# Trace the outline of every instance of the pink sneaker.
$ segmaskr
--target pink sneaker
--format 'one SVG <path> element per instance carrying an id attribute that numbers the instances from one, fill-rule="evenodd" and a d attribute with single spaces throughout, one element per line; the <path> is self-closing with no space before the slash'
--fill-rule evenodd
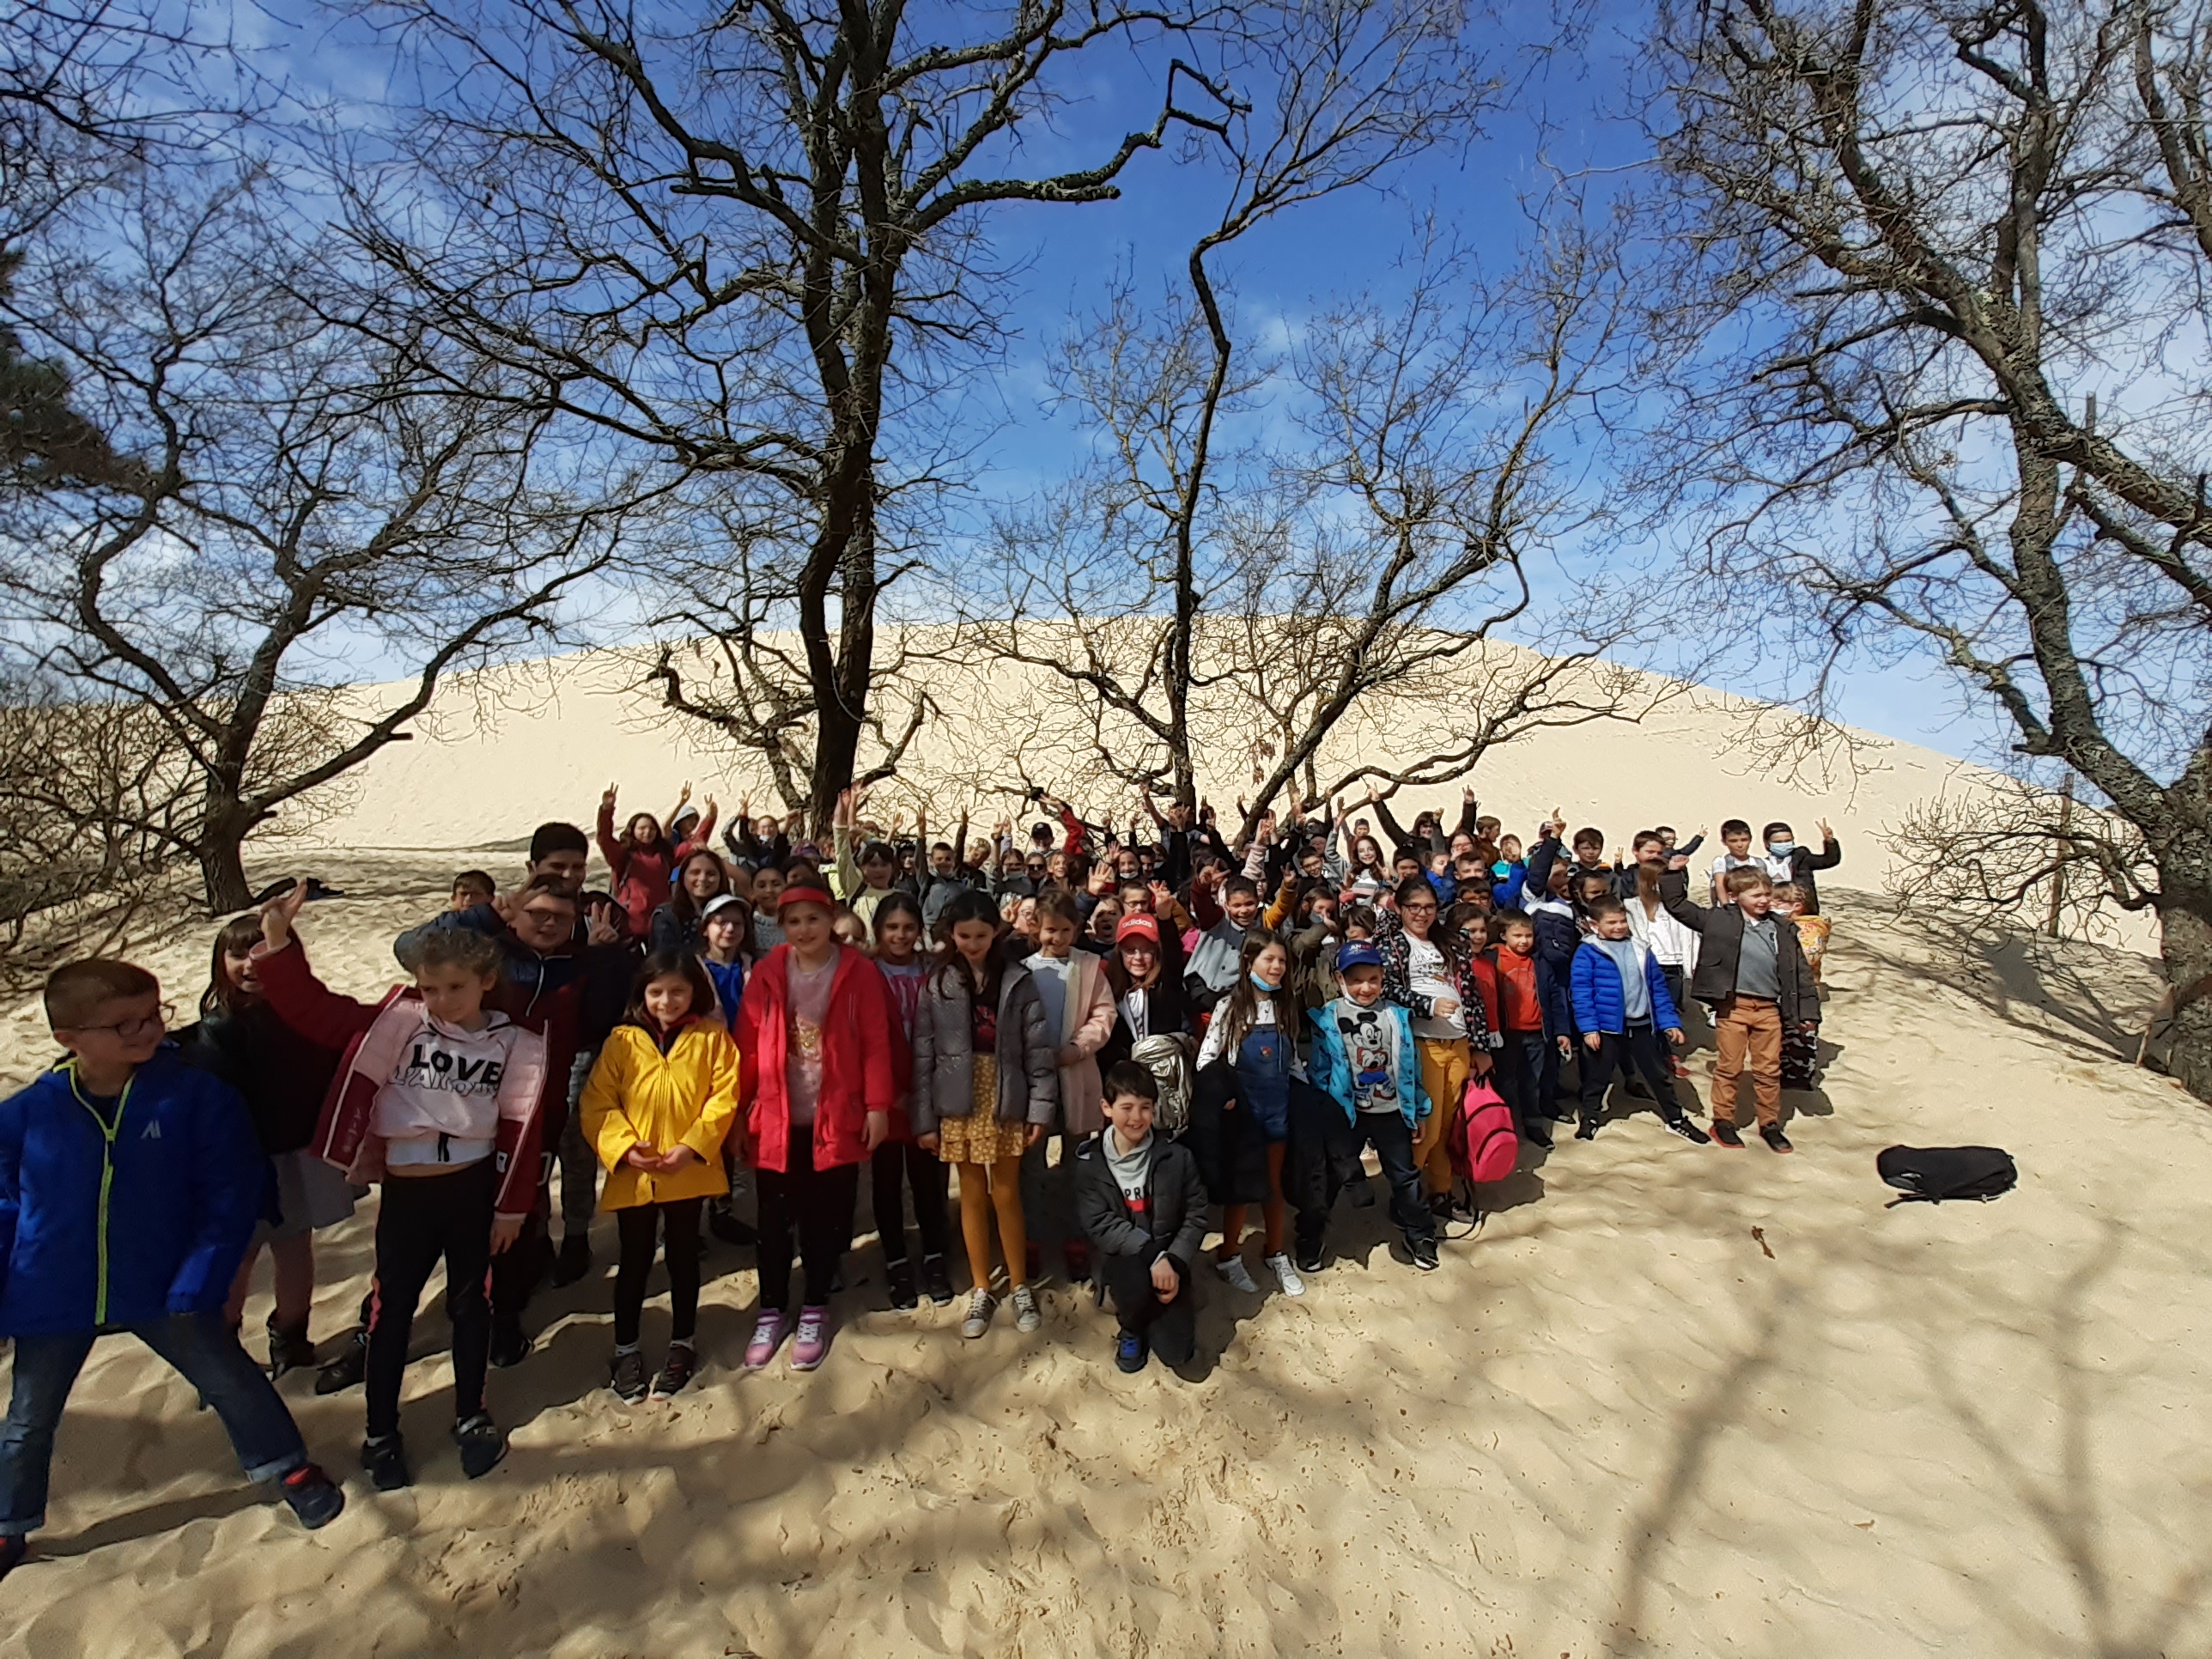
<path id="1" fill-rule="evenodd" d="M 821 1306 L 807 1306 L 801 1309 L 791 1355 L 791 1364 L 794 1370 L 810 1371 L 821 1365 L 829 1350 L 830 1340 L 829 1310 Z"/>
<path id="2" fill-rule="evenodd" d="M 763 1312 L 757 1317 L 753 1334 L 745 1351 L 744 1364 L 747 1370 L 757 1370 L 769 1364 L 782 1341 L 789 1328 L 788 1316 L 780 1310 Z"/>

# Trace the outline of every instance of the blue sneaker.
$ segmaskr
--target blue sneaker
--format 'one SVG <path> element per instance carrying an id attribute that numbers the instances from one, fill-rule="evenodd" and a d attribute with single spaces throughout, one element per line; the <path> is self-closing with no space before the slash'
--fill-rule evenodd
<path id="1" fill-rule="evenodd" d="M 1148 1346 L 1143 1335 L 1123 1331 L 1118 1337 L 1115 1362 L 1120 1370 L 1127 1374 L 1135 1374 L 1144 1370 L 1150 1358 Z"/>

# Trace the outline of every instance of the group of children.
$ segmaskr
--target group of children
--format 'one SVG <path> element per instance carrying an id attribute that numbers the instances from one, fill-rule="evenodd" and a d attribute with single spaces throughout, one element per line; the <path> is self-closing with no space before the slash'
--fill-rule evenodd
<path id="1" fill-rule="evenodd" d="M 1452 831 L 1425 813 L 1406 831 L 1370 797 L 1395 856 L 1342 807 L 1227 845 L 1207 809 L 1171 805 L 1126 838 L 1040 796 L 1059 823 L 982 839 L 895 841 L 840 801 L 827 857 L 791 825 L 742 812 L 714 850 L 715 804 L 616 823 L 611 787 L 597 823 L 609 887 L 586 890 L 591 842 L 572 824 L 541 825 L 518 888 L 464 872 L 447 911 L 396 941 L 407 979 L 371 1003 L 327 988 L 299 933 L 305 883 L 218 931 L 199 1021 L 174 1036 L 152 976 L 120 961 L 78 962 L 52 976 L 46 1012 L 70 1059 L 0 1106 L 0 1333 L 15 1340 L 15 1395 L 0 1441 L 0 1574 L 18 1563 L 41 1516 L 54 1425 L 96 1333 L 131 1330 L 185 1372 L 225 1423 L 249 1477 L 272 1481 L 309 1526 L 337 1515 L 343 1492 L 308 1459 L 272 1380 L 312 1362 L 313 1237 L 378 1188 L 373 1289 L 316 1389 L 366 1389 L 362 1467 L 380 1491 L 411 1481 L 398 1405 L 416 1305 L 441 1261 L 453 1332 L 455 1445 L 471 1479 L 498 1465 L 507 1442 L 484 1407 L 487 1370 L 528 1356 L 521 1313 L 542 1277 L 570 1285 L 590 1273 L 592 1214 L 611 1212 L 618 1245 L 609 1386 L 625 1402 L 679 1393 L 692 1379 L 705 1233 L 755 1249 L 760 1301 L 744 1366 L 823 1364 L 866 1164 L 891 1306 L 952 1303 L 951 1167 L 969 1285 L 962 1334 L 985 1336 L 1004 1303 L 1018 1331 L 1036 1330 L 1045 1244 L 1114 1307 L 1120 1369 L 1194 1361 L 1199 1270 L 1251 1295 L 1244 1224 L 1260 1207 L 1263 1271 L 1291 1297 L 1326 1265 L 1326 1225 L 1341 1191 L 1367 1202 L 1361 1155 L 1374 1151 L 1409 1264 L 1433 1270 L 1445 1224 L 1473 1205 L 1461 1126 L 1479 1103 L 1502 1102 L 1521 1140 L 1548 1148 L 1554 1120 L 1598 1133 L 1616 1076 L 1686 1141 L 1741 1147 L 1735 1116 L 1747 1073 L 1760 1136 L 1782 1152 L 1781 1089 L 1811 1086 L 1826 927 L 1811 878 L 1840 858 L 1826 825 L 1818 854 L 1772 823 L 1761 856 L 1733 820 L 1705 905 L 1688 896 L 1688 845 L 1662 827 L 1638 834 L 1623 859 L 1554 812 L 1524 850 L 1468 798 Z M 1709 1007 L 1717 1051 L 1709 1136 L 1678 1100 L 1686 1007 Z M 254 1261 L 265 1243 L 276 1281 L 266 1371 L 245 1358 L 237 1333 Z M 656 1255 L 667 1267 L 672 1329 L 657 1366 L 641 1351 L 642 1305 Z M 750 1182 L 752 1221 L 731 1200 Z"/>

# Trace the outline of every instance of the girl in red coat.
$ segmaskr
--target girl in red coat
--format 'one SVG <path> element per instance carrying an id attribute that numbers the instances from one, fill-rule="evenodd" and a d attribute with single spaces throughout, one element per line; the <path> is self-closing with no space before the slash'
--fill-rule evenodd
<path id="1" fill-rule="evenodd" d="M 811 1370 L 821 1364 L 830 1342 L 828 1304 L 838 1261 L 851 1237 L 860 1164 L 886 1140 L 900 1092 L 896 1056 L 904 1047 L 904 1034 L 889 985 L 866 954 L 840 944 L 833 933 L 835 902 L 819 885 L 795 884 L 782 893 L 777 915 L 786 939 L 756 969 L 744 989 L 737 1037 L 741 1057 L 739 1155 L 757 1170 L 759 1313 L 744 1363 L 754 1370 L 768 1364 L 792 1328 L 787 1313 L 794 1242 L 805 1279 L 791 1358 L 794 1370 Z"/>
<path id="2" fill-rule="evenodd" d="M 686 830 L 690 787 L 685 784 L 673 823 L 685 836 L 674 844 L 659 820 L 649 813 L 635 813 L 626 823 L 619 841 L 613 831 L 617 789 L 612 783 L 602 795 L 596 825 L 598 845 L 608 865 L 613 891 L 626 914 L 629 937 L 647 939 L 653 910 L 670 900 L 672 872 L 693 849 L 709 847 L 718 811 L 712 797 L 708 797 L 706 815 Z"/>

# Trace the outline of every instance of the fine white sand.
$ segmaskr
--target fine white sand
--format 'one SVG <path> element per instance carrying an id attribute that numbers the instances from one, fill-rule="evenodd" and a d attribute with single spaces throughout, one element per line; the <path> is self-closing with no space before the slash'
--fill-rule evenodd
<path id="1" fill-rule="evenodd" d="M 625 1409 L 606 1392 L 613 1239 L 601 1228 L 595 1276 L 532 1307 L 539 1351 L 490 1385 L 515 1451 L 487 1480 L 465 1483 L 450 1445 L 444 1317 L 426 1297 L 405 1419 L 420 1484 L 380 1498 L 355 1473 L 361 1394 L 316 1399 L 304 1374 L 283 1384 L 316 1455 L 349 1482 L 347 1514 L 316 1535 L 238 1482 L 219 1427 L 180 1381 L 122 1338 L 97 1347 L 64 1426 L 40 1554 L 0 1587 L 0 1651 L 11 1656 L 866 1653 L 1595 1656 L 2183 1655 L 2212 1644 L 2202 1595 L 2212 1548 L 2212 1439 L 2202 1429 L 2212 1323 L 2203 1218 L 2212 1120 L 2176 1086 L 2120 1060 L 2156 988 L 2142 957 L 2087 945 L 1966 945 L 1936 916 L 1896 917 L 1872 896 L 1895 856 L 1884 835 L 1911 803 L 1985 776 L 1911 746 L 1871 739 L 1858 778 L 1809 785 L 1760 774 L 1719 699 L 1672 702 L 1644 725 L 1556 731 L 1486 760 L 1476 788 L 1522 834 L 1553 805 L 1619 839 L 1657 817 L 1688 833 L 1729 816 L 1834 821 L 1848 861 L 1833 877 L 1826 1092 L 1790 1098 L 1797 1156 L 1688 1147 L 1642 1112 L 1525 1166 L 1433 1276 L 1393 1259 L 1383 1207 L 1338 1209 L 1334 1262 L 1301 1302 L 1204 1290 L 1205 1380 L 1113 1370 L 1107 1316 L 1054 1281 L 1042 1332 L 961 1341 L 957 1309 L 884 1312 L 872 1238 L 849 1258 L 836 1350 L 816 1377 L 735 1370 L 756 1294 L 747 1251 L 710 1254 L 699 1383 L 677 1403 Z M 586 818 L 610 776 L 629 809 L 664 810 L 686 777 L 732 806 L 754 778 L 655 726 L 618 660 L 590 657 L 456 686 L 417 741 L 388 750 L 303 834 L 334 852 L 264 846 L 248 860 L 258 881 L 310 869 L 351 896 L 310 908 L 301 930 L 332 982 L 363 994 L 390 982 L 390 938 L 442 902 L 453 869 L 520 870 L 519 838 L 541 817 Z M 1893 1142 L 2002 1144 L 2021 1160 L 2022 1187 L 1993 1205 L 1885 1207 L 1874 1155 Z M 1006 810 L 986 708 L 1017 688 L 958 705 L 915 770 L 944 809 Z M 349 1326 L 369 1266 L 374 1206 L 323 1238 L 318 1336 Z M 185 1005 L 204 982 L 209 923 L 149 916 L 130 943 Z M 24 1079 L 52 1055 L 32 1002 L 0 1010 L 0 1082 Z M 1022 742 L 1040 782 L 1076 788 L 1048 763 L 1066 735 L 1035 729 Z M 1219 754 L 1206 784 L 1224 809 L 1249 775 Z M 665 1339 L 665 1299 L 647 1307 L 647 1352 Z M 1711 1056 L 1691 1057 L 1701 1109 Z"/>
<path id="2" fill-rule="evenodd" d="M 2038 1655 L 2181 1655 L 2212 1642 L 2200 1595 L 2212 1553 L 2212 1441 L 2202 1430 L 2212 1323 L 2202 1216 L 2212 1122 L 2179 1088 L 2112 1058 L 2154 988 L 2141 960 L 2085 946 L 1986 951 L 1946 944 L 1941 927 L 1838 893 L 1825 1095 L 1792 1097 L 1796 1157 L 1690 1148 L 1642 1113 L 1527 1165 L 1433 1276 L 1392 1259 L 1382 1208 L 1339 1207 L 1334 1263 L 1300 1303 L 1205 1289 L 1203 1382 L 1112 1370 L 1107 1317 L 1055 1282 L 1042 1332 L 962 1342 L 955 1309 L 884 1312 L 872 1241 L 851 1256 L 836 1348 L 816 1377 L 735 1370 L 755 1294 L 749 1254 L 715 1248 L 702 1319 L 703 1375 L 678 1402 L 625 1409 L 607 1393 L 611 1230 L 593 1278 L 532 1308 L 539 1352 L 490 1385 L 515 1450 L 489 1479 L 465 1483 L 449 1444 L 443 1317 L 428 1297 L 405 1419 L 421 1484 L 380 1498 L 353 1471 L 362 1396 L 316 1399 L 304 1374 L 283 1384 L 314 1452 L 349 1481 L 347 1514 L 316 1535 L 238 1483 L 219 1427 L 182 1382 L 123 1338 L 98 1346 L 63 1429 L 42 1553 L 0 1588 L 0 1650 L 13 1655 L 872 1654 Z M 362 992 L 387 981 L 391 935 L 441 896 L 453 854 L 320 858 L 318 872 L 357 896 L 312 906 L 301 930 L 336 981 Z M 1894 1141 L 2005 1145 L 2024 1169 L 2021 1190 L 1991 1205 L 1885 1207 L 1874 1154 Z M 349 1324 L 369 1261 L 371 1210 L 324 1240 L 319 1336 Z M 200 984 L 207 927 L 186 924 L 143 953 L 180 995 Z M 20 1079 L 47 1057 L 35 1020 L 17 1010 L 0 1036 L 0 1064 Z M 665 1299 L 647 1308 L 647 1352 L 665 1338 Z"/>

